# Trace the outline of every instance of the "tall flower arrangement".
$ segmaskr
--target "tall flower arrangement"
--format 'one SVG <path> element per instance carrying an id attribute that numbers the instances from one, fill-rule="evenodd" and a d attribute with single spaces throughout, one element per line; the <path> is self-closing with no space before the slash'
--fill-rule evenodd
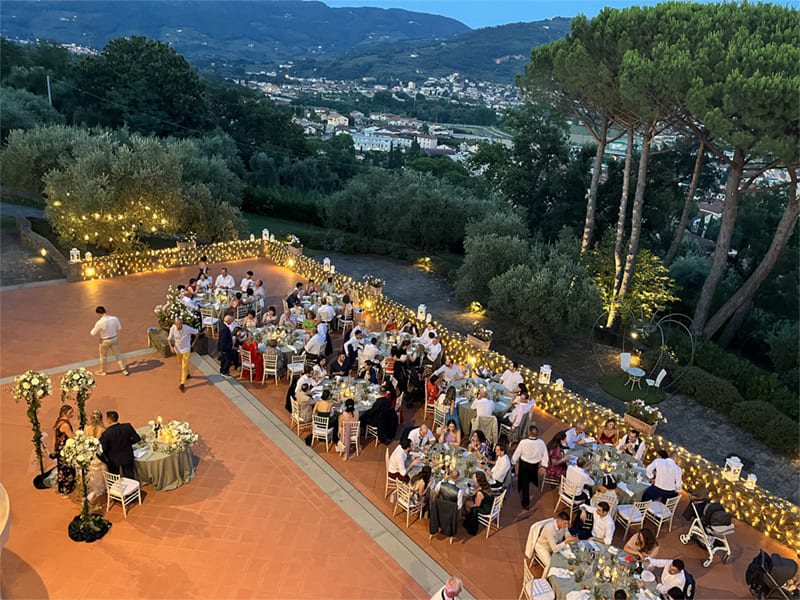
<path id="1" fill-rule="evenodd" d="M 42 445 L 42 434 L 38 414 L 43 399 L 51 394 L 52 383 L 49 376 L 37 371 L 29 370 L 22 375 L 15 377 L 14 387 L 10 390 L 18 404 L 21 399 L 27 403 L 27 415 L 32 425 L 33 435 L 32 439 L 42 475 L 44 475 Z"/>
<path id="2" fill-rule="evenodd" d="M 199 326 L 200 320 L 197 314 L 181 301 L 182 292 L 176 288 L 169 286 L 166 296 L 166 301 L 163 305 L 158 305 L 154 308 L 154 312 L 158 320 L 160 326 L 167 331 L 174 322 L 176 318 L 181 318 L 184 324 L 194 327 Z"/>
<path id="3" fill-rule="evenodd" d="M 62 457 L 81 474 L 82 496 L 81 512 L 78 518 L 71 523 L 68 530 L 71 539 L 75 541 L 83 541 L 90 542 L 100 538 L 107 532 L 111 524 L 99 515 L 91 515 L 87 487 L 87 473 L 92 461 L 100 450 L 100 441 L 92 436 L 87 434 L 82 430 L 77 430 L 73 438 L 68 440 L 61 452 Z"/>
<path id="4" fill-rule="evenodd" d="M 85 406 L 96 384 L 95 380 L 91 372 L 82 367 L 67 372 L 61 379 L 61 401 L 64 402 L 74 393 L 79 415 L 80 430 L 84 428 L 87 422 L 86 415 Z"/>

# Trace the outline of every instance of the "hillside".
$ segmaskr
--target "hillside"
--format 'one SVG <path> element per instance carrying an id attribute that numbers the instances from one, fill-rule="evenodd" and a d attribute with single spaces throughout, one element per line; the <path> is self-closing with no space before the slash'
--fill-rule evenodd
<path id="1" fill-rule="evenodd" d="M 430 76 L 443 76 L 456 72 L 471 79 L 510 83 L 529 61 L 531 48 L 561 38 L 570 31 L 570 19 L 557 18 L 551 20 L 512 24 L 469 31 L 447 40 L 402 42 L 351 51 L 334 59 L 326 57 L 309 57 L 296 61 L 292 73 L 299 76 L 323 75 L 332 79 L 352 79 L 364 76 L 373 76 L 383 80 L 390 78 L 418 81 Z"/>
<path id="2" fill-rule="evenodd" d="M 4 0 L 0 5 L 0 34 L 14 40 L 50 39 L 100 50 L 113 38 L 142 35 L 169 43 L 192 63 L 213 60 L 234 60 L 265 64 L 299 57 L 335 55 L 360 48 L 406 40 L 439 40 L 469 31 L 468 27 L 459 21 L 441 16 L 395 9 L 365 8 L 331 8 L 321 2 L 292 0 L 210 1 L 109 0 L 87 1 L 64 0 Z"/>

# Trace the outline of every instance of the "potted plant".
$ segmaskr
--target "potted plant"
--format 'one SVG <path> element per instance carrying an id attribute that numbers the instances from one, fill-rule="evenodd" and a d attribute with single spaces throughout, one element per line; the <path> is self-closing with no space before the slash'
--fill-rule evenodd
<path id="1" fill-rule="evenodd" d="M 667 421 L 657 407 L 650 406 L 646 404 L 640 399 L 636 399 L 630 402 L 626 402 L 627 411 L 624 415 L 624 423 L 631 428 L 636 429 L 643 435 L 652 436 L 656 429 L 658 424 L 662 422 L 666 423 Z"/>
<path id="2" fill-rule="evenodd" d="M 190 231 L 190 232 L 179 235 L 177 242 L 177 249 L 196 248 L 196 240 L 197 238 L 196 233 Z"/>
<path id="3" fill-rule="evenodd" d="M 23 399 L 27 405 L 27 415 L 32 425 L 33 435 L 33 442 L 40 469 L 40 475 L 34 479 L 34 485 L 41 489 L 45 487 L 42 483 L 44 476 L 42 435 L 38 414 L 43 399 L 51 394 L 51 380 L 49 376 L 40 372 L 29 370 L 22 375 L 15 377 L 15 384 L 11 391 L 17 403 Z"/>
<path id="4" fill-rule="evenodd" d="M 367 293 L 378 296 L 382 295 L 382 289 L 386 283 L 384 279 L 369 274 L 362 276 L 365 283 L 365 289 Z"/>
<path id="5" fill-rule="evenodd" d="M 85 406 L 96 384 L 95 380 L 91 372 L 82 367 L 70 370 L 61 378 L 61 400 L 63 404 L 74 391 L 79 417 L 79 428 L 83 429 L 87 422 Z"/>
<path id="6" fill-rule="evenodd" d="M 88 496 L 87 471 L 92 461 L 100 450 L 100 441 L 94 437 L 78 430 L 73 438 L 69 439 L 61 452 L 61 456 L 80 473 L 81 489 L 81 513 L 73 519 L 68 528 L 69 537 L 74 541 L 93 542 L 103 537 L 108 531 L 111 526 L 110 522 L 106 520 L 100 515 L 91 514 Z"/>
<path id="7" fill-rule="evenodd" d="M 289 234 L 287 237 L 287 251 L 298 256 L 303 255 L 303 246 L 298 237 L 293 234 Z"/>
<path id="8" fill-rule="evenodd" d="M 489 350 L 493 334 L 493 331 L 482 327 L 476 320 L 473 324 L 473 331 L 467 335 L 467 340 L 470 345 L 480 350 L 485 351 Z"/>
<path id="9" fill-rule="evenodd" d="M 168 331 L 176 318 L 181 318 L 184 324 L 188 325 L 195 328 L 199 328 L 200 320 L 197 314 L 181 301 L 182 293 L 176 288 L 169 286 L 166 297 L 166 301 L 163 305 L 158 305 L 154 308 L 154 312 L 158 320 L 159 325 L 164 331 Z"/>

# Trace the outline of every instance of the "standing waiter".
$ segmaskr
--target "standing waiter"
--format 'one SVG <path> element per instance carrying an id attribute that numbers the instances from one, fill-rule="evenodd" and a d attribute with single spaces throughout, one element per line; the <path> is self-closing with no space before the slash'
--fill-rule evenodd
<path id="1" fill-rule="evenodd" d="M 518 487 L 521 494 L 522 507 L 527 511 L 530 507 L 529 484 L 532 483 L 538 487 L 539 483 L 539 476 L 544 474 L 549 462 L 549 455 L 545 443 L 538 438 L 538 428 L 534 425 L 530 425 L 528 438 L 520 441 L 512 459 L 512 464 L 518 464 Z"/>
<path id="2" fill-rule="evenodd" d="M 113 353 L 120 366 L 122 373 L 127 376 L 129 373 L 121 357 L 119 343 L 118 334 L 121 329 L 121 325 L 117 317 L 106 314 L 106 310 L 103 306 L 99 306 L 95 309 L 99 319 L 90 332 L 92 336 L 99 334 L 100 338 L 99 350 L 100 358 L 100 370 L 95 373 L 99 375 L 106 375 L 106 364 L 109 353 Z"/>

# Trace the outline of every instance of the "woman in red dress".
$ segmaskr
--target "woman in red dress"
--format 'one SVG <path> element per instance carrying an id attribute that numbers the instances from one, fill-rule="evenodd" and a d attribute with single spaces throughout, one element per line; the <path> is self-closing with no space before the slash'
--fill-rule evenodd
<path id="1" fill-rule="evenodd" d="M 263 360 L 258 348 L 258 343 L 253 338 L 249 338 L 242 343 L 241 348 L 250 352 L 251 360 L 254 364 L 253 381 L 261 381 L 263 377 Z"/>
<path id="2" fill-rule="evenodd" d="M 555 434 L 547 445 L 549 457 L 549 464 L 546 470 L 546 475 L 557 480 L 566 475 L 568 457 L 565 456 L 561 446 L 566 438 L 566 434 L 562 431 Z"/>
<path id="3" fill-rule="evenodd" d="M 604 444 L 608 444 L 616 446 L 618 442 L 619 433 L 616 427 L 616 419 L 609 419 L 606 423 L 604 428 L 600 432 L 599 439 L 599 443 Z"/>

